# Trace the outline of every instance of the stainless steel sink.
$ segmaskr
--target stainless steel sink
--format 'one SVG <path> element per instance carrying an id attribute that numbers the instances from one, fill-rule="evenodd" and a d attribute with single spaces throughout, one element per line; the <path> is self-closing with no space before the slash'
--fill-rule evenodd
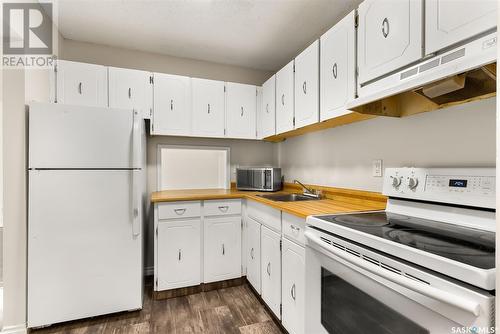
<path id="1" fill-rule="evenodd" d="M 267 194 L 257 195 L 257 196 L 271 200 L 275 201 L 284 202 L 306 201 L 315 200 L 320 200 L 320 198 L 305 195 L 301 194 L 293 193 L 291 194 Z"/>

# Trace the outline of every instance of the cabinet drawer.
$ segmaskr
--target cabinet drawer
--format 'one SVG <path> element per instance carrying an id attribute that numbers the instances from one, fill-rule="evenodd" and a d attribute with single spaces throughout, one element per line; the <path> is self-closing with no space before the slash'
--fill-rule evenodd
<path id="1" fill-rule="evenodd" d="M 283 233 L 287 238 L 300 244 L 301 245 L 305 245 L 305 238 L 304 234 L 305 226 L 305 219 L 301 218 L 285 213 L 282 214 L 283 229 Z"/>
<path id="2" fill-rule="evenodd" d="M 191 201 L 189 202 L 180 202 L 162 203 L 158 204 L 158 217 L 160 220 L 167 219 L 197 217 L 201 217 L 201 205 L 199 201 Z"/>
<path id="3" fill-rule="evenodd" d="M 204 201 L 204 216 L 210 216 L 231 215 L 241 215 L 241 200 L 237 199 L 238 200 L 214 200 Z"/>
<path id="4" fill-rule="evenodd" d="M 275 209 L 266 205 L 262 204 L 249 200 L 247 203 L 247 215 L 251 218 L 270 228 L 279 232 L 281 232 L 281 211 Z"/>

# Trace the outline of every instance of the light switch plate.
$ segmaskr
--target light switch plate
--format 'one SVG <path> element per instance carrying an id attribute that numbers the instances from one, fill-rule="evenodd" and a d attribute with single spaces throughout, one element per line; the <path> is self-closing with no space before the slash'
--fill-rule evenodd
<path id="1" fill-rule="evenodd" d="M 375 177 L 382 177 L 382 160 L 380 159 L 376 159 L 378 160 L 373 160 L 372 165 L 372 176 Z"/>

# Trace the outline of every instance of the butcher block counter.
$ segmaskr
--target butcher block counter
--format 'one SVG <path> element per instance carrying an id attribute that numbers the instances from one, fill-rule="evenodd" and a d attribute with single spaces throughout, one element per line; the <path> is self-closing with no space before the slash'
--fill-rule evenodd
<path id="1" fill-rule="evenodd" d="M 311 188 L 321 190 L 325 198 L 321 200 L 302 201 L 290 202 L 282 202 L 274 201 L 260 197 L 259 194 L 266 194 L 262 192 L 239 191 L 233 187 L 230 189 L 206 189 L 184 190 L 171 190 L 154 192 L 150 198 L 153 203 L 165 202 L 207 200 L 244 198 L 265 204 L 287 213 L 303 218 L 310 215 L 331 214 L 349 212 L 377 210 L 385 210 L 387 198 L 379 193 L 347 189 L 318 186 L 310 185 Z M 303 189 L 296 185 L 286 183 L 283 190 L 277 193 L 301 193 Z"/>

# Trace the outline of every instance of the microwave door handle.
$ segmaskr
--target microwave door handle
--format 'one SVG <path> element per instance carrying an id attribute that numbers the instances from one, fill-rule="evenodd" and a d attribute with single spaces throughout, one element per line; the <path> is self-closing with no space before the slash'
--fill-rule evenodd
<path id="1" fill-rule="evenodd" d="M 413 280 L 404 276 L 382 269 L 378 266 L 370 262 L 364 260 L 359 257 L 343 251 L 339 250 L 335 247 L 327 244 L 312 232 L 306 230 L 305 235 L 308 241 L 330 253 L 335 255 L 357 267 L 361 268 L 371 273 L 384 278 L 394 283 L 431 298 L 453 306 L 473 314 L 477 317 L 480 313 L 480 307 L 479 303 L 452 294 L 434 287 Z"/>

